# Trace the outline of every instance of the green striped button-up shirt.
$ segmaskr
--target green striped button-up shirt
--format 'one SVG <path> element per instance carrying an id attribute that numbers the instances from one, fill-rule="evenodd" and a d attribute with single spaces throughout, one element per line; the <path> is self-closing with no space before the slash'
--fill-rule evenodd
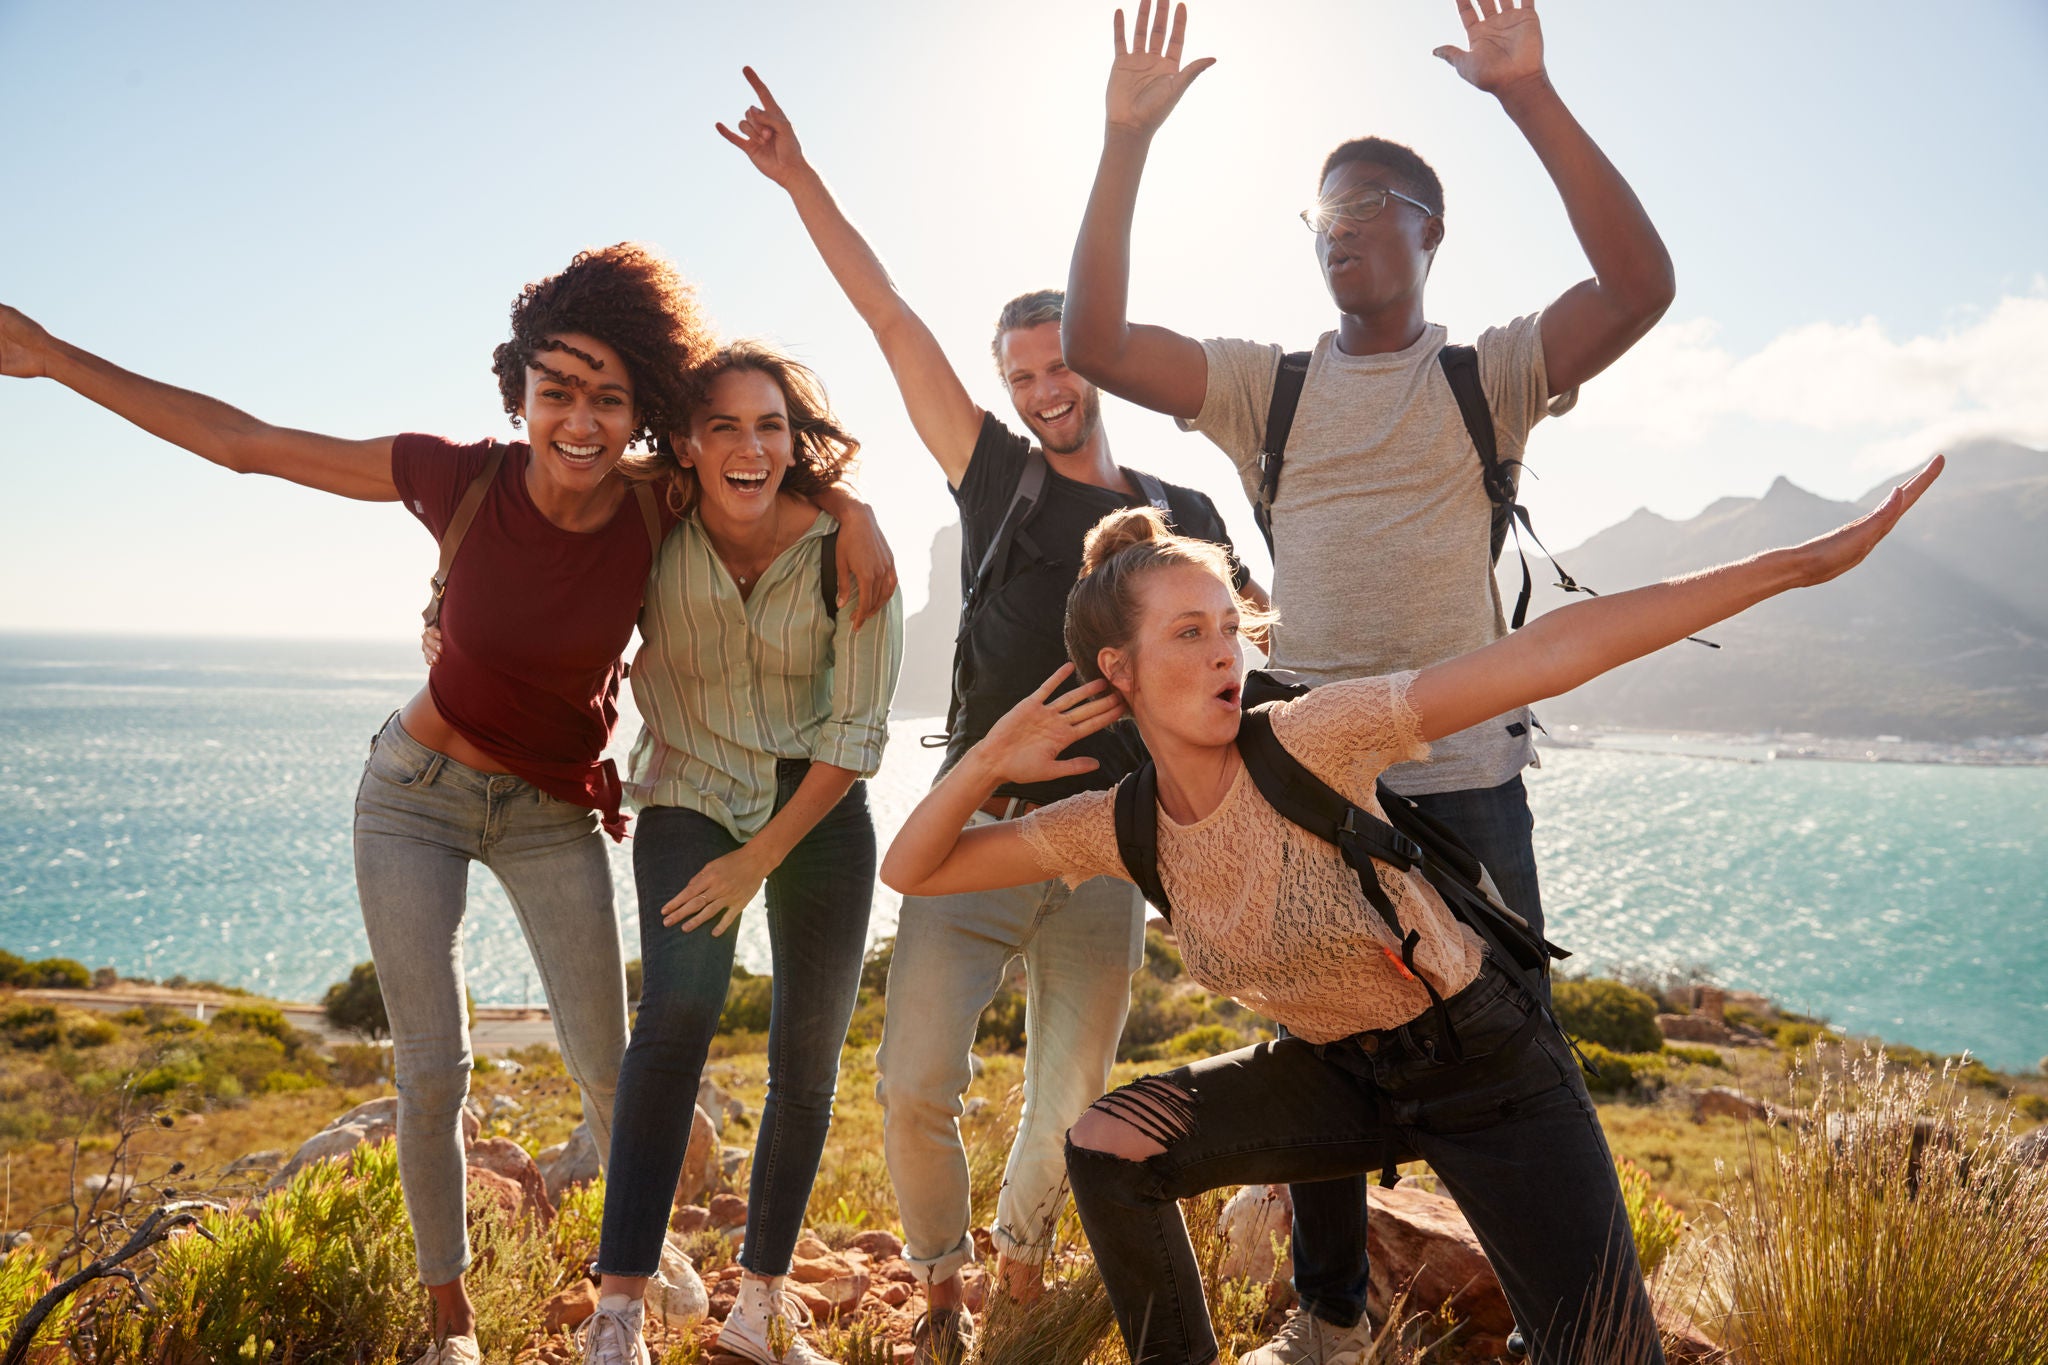
<path id="1" fill-rule="evenodd" d="M 775 811 L 777 759 L 809 759 L 871 775 L 878 769 L 887 737 L 887 716 L 902 658 L 901 591 L 880 615 L 853 629 L 854 602 L 830 616 L 821 591 L 821 554 L 836 521 L 822 510 L 804 535 L 774 560 L 745 600 L 694 515 L 669 534 L 650 574 L 640 622 L 643 643 L 632 664 L 629 681 L 645 726 L 631 753 L 629 795 L 641 806 L 683 806 L 713 818 L 741 841 L 757 835 Z"/>

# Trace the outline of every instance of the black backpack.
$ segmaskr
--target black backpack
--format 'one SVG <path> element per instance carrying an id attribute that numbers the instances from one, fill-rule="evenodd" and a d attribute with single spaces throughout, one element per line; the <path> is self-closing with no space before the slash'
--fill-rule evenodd
<path id="1" fill-rule="evenodd" d="M 1440 994 L 1413 966 L 1419 932 L 1404 926 L 1373 870 L 1374 860 L 1404 871 L 1416 870 L 1434 887 L 1454 917 L 1472 929 L 1498 962 L 1547 1010 L 1546 979 L 1551 961 L 1571 956 L 1535 932 L 1527 920 L 1503 903 L 1480 862 L 1449 829 L 1381 782 L 1375 793 L 1386 820 L 1351 803 L 1293 756 L 1274 734 L 1271 712 L 1274 701 L 1303 694 L 1309 689 L 1253 671 L 1245 682 L 1246 707 L 1236 741 L 1249 775 L 1266 801 L 1289 821 L 1335 846 L 1358 877 L 1363 896 L 1400 943 L 1400 968 L 1425 987 L 1456 1061 L 1463 1056 Z M 1144 895 L 1171 922 L 1172 910 L 1158 873 L 1157 774 L 1150 759 L 1115 788 L 1114 814 L 1120 857 L 1128 874 Z"/>
<path id="2" fill-rule="evenodd" d="M 1577 581 L 1540 542 L 1526 509 L 1517 500 L 1517 483 L 1507 470 L 1521 461 L 1501 462 L 1491 411 L 1482 385 L 1476 347 L 1446 344 L 1439 353 L 1439 363 L 1457 401 L 1463 421 L 1480 461 L 1482 482 L 1491 504 L 1491 560 L 1497 563 L 1510 530 L 1514 531 L 1523 580 L 1510 621 L 1511 630 L 1523 627 L 1532 590 L 1531 574 L 1520 537 L 1525 530 L 1558 574 L 1557 586 L 1567 592 L 1598 596 L 1597 591 Z M 1270 402 L 1260 456 L 1260 491 L 1254 502 L 1254 516 L 1271 553 L 1273 548 L 1272 509 L 1277 495 L 1285 450 L 1313 352 L 1299 351 L 1283 356 Z M 1720 647 L 1699 637 L 1687 637 L 1710 648 Z"/>

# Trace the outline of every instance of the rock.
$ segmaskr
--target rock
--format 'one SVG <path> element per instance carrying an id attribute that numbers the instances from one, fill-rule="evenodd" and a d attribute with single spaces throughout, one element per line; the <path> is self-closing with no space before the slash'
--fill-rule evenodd
<path id="1" fill-rule="evenodd" d="M 552 1334 L 578 1325 L 594 1314 L 598 1303 L 598 1288 L 586 1279 L 566 1288 L 547 1300 L 542 1309 L 542 1323 L 544 1331 Z"/>
<path id="2" fill-rule="evenodd" d="M 986 1310 L 988 1293 L 988 1279 L 979 1265 L 969 1265 L 961 1271 L 962 1291 L 962 1303 L 972 1313 L 979 1314 Z"/>
<path id="3" fill-rule="evenodd" d="M 1380 1189 L 1376 1185 L 1369 1190 L 1368 1243 L 1369 1265 L 1368 1307 L 1378 1320 L 1405 1289 L 1412 1305 L 1450 1305 L 1454 1318 L 1467 1326 L 1459 1349 L 1479 1359 L 1505 1353 L 1506 1336 L 1514 1329 L 1513 1315 L 1497 1280 L 1465 1218 L 1450 1198 L 1415 1188 Z"/>
<path id="4" fill-rule="evenodd" d="M 1712 1117 L 1731 1117 L 1743 1122 L 1768 1123 L 1772 1121 L 1772 1111 L 1768 1106 L 1732 1087 L 1715 1086 L 1697 1095 L 1694 1102 L 1694 1121 L 1702 1123 Z"/>
<path id="5" fill-rule="evenodd" d="M 681 1235 L 671 1232 L 666 1237 L 661 1254 L 657 1281 L 648 1287 L 647 1304 L 649 1314 L 671 1328 L 681 1327 L 693 1320 L 706 1317 L 710 1309 L 710 1297 L 705 1285 L 683 1248 Z"/>
<path id="6" fill-rule="evenodd" d="M 2016 1139 L 2008 1150 L 2009 1158 L 2020 1165 L 2032 1167 L 2048 1166 L 2048 1127 L 2040 1127 Z"/>
<path id="7" fill-rule="evenodd" d="M 279 1149 L 268 1149 L 244 1154 L 227 1165 L 222 1172 L 224 1178 L 232 1178 L 241 1175 L 274 1171 L 286 1162 L 287 1154 Z"/>
<path id="8" fill-rule="evenodd" d="M 747 1226 L 747 1201 L 734 1194 L 714 1194 L 711 1198 L 711 1226 L 718 1228 L 734 1228 Z"/>
<path id="9" fill-rule="evenodd" d="M 701 1080 L 696 1102 L 711 1118 L 718 1132 L 722 1134 L 727 1124 L 746 1117 L 746 1106 L 723 1090 L 710 1077 Z"/>
<path id="10" fill-rule="evenodd" d="M 893 1234 L 885 1230 L 872 1229 L 858 1234 L 851 1239 L 849 1246 L 864 1253 L 878 1261 L 884 1261 L 901 1257 L 903 1250 L 903 1242 Z"/>
<path id="11" fill-rule="evenodd" d="M 494 1121 L 506 1115 L 515 1115 L 523 1111 L 524 1106 L 514 1097 L 504 1094 L 499 1094 L 491 1097 L 487 1118 Z"/>
<path id="12" fill-rule="evenodd" d="M 1726 1354 L 1687 1316 L 1675 1308 L 1662 1304 L 1653 1304 L 1667 1365 L 1712 1365 L 1723 1360 Z"/>
<path id="13" fill-rule="evenodd" d="M 513 1181 L 520 1186 L 526 1211 L 538 1215 L 543 1225 L 552 1222 L 556 1209 L 548 1193 L 545 1180 L 534 1161 L 517 1143 L 505 1138 L 495 1138 L 471 1144 L 465 1157 L 470 1168 L 488 1170 Z"/>
<path id="14" fill-rule="evenodd" d="M 600 1155 L 587 1124 L 579 1124 L 573 1131 L 562 1152 L 550 1165 L 544 1178 L 546 1192 L 552 1204 L 559 1207 L 565 1194 L 573 1187 L 596 1180 L 601 1173 Z"/>
<path id="15" fill-rule="evenodd" d="M 1710 1017 L 1704 1014 L 1657 1014 L 1656 1019 L 1657 1028 L 1666 1041 L 1727 1046 L 1734 1045 L 1734 1035 L 1730 1026 L 1717 1017 Z"/>
<path id="16" fill-rule="evenodd" d="M 19 1230 L 1 1239 L 8 1250 L 14 1250 L 33 1244 L 34 1239 L 32 1234 L 25 1230 Z"/>
<path id="17" fill-rule="evenodd" d="M 888 1307 L 901 1307 L 911 1299 L 911 1290 L 909 1286 L 896 1281 L 885 1281 L 874 1292 L 874 1297 Z"/>
<path id="18" fill-rule="evenodd" d="M 474 1098 L 465 1101 L 461 1114 L 463 1138 L 465 1145 L 475 1140 L 479 1136 L 483 1115 Z"/>
<path id="19" fill-rule="evenodd" d="M 492 1069 L 514 1078 L 524 1072 L 524 1065 L 516 1060 L 509 1057 L 491 1058 Z"/>
<path id="20" fill-rule="evenodd" d="M 96 1174 L 85 1178 L 82 1183 L 84 1190 L 96 1199 L 103 1197 L 113 1202 L 121 1202 L 133 1188 L 135 1183 L 133 1177 L 121 1174 L 112 1175 Z"/>
<path id="21" fill-rule="evenodd" d="M 900 1258 L 883 1263 L 873 1272 L 881 1279 L 911 1285 L 916 1285 L 922 1283 L 915 1269 Z"/>
<path id="22" fill-rule="evenodd" d="M 974 1116 L 987 1108 L 988 1104 L 986 1097 L 978 1096 L 968 1097 L 963 1106 L 963 1116 Z"/>
<path id="23" fill-rule="evenodd" d="M 858 1273 L 857 1269 L 849 1259 L 834 1252 L 814 1238 L 803 1238 L 798 1243 L 792 1258 L 789 1278 L 798 1283 L 817 1283 Z"/>
<path id="24" fill-rule="evenodd" d="M 707 1193 L 712 1184 L 715 1155 L 718 1151 L 717 1128 L 703 1106 L 699 1105 L 694 1110 L 689 1141 L 673 1200 L 675 1207 L 688 1206 Z"/>
<path id="25" fill-rule="evenodd" d="M 710 1211 L 701 1205 L 686 1204 L 674 1210 L 671 1217 L 670 1226 L 674 1231 L 685 1234 L 697 1232 L 711 1225 Z"/>
<path id="26" fill-rule="evenodd" d="M 984 1227 L 974 1227 L 969 1230 L 977 1259 L 988 1261 L 993 1260 L 998 1253 L 991 1229 Z"/>
<path id="27" fill-rule="evenodd" d="M 1227 1243 L 1217 1273 L 1223 1278 L 1248 1277 L 1255 1283 L 1291 1279 L 1292 1268 L 1289 1244 L 1292 1222 L 1291 1199 L 1286 1185 L 1246 1185 L 1225 1204 L 1218 1217 L 1218 1231 Z M 1275 1245 L 1281 1250 L 1276 1260 Z"/>
<path id="28" fill-rule="evenodd" d="M 395 1137 L 397 1117 L 398 1096 L 387 1096 L 362 1103 L 330 1122 L 323 1131 L 349 1126 L 365 1129 L 364 1140 L 372 1143 Z"/>
<path id="29" fill-rule="evenodd" d="M 719 1162 L 721 1180 L 729 1183 L 733 1182 L 750 1155 L 749 1149 L 741 1147 L 728 1145 L 720 1147 Z"/>
<path id="30" fill-rule="evenodd" d="M 489 1170 L 470 1166 L 467 1171 L 468 1183 L 468 1215 L 471 1222 L 480 1216 L 482 1210 L 494 1203 L 502 1210 L 508 1221 L 516 1221 L 526 1208 L 525 1193 L 517 1182 Z"/>
<path id="31" fill-rule="evenodd" d="M 542 1149 L 534 1158 L 536 1164 L 545 1176 L 554 1164 L 566 1150 L 569 1144 L 566 1140 Z"/>
<path id="32" fill-rule="evenodd" d="M 307 1139 L 289 1161 L 270 1178 L 266 1185 L 266 1191 L 280 1188 L 302 1169 L 322 1161 L 344 1156 L 366 1141 L 370 1130 L 355 1124 L 328 1125 Z"/>

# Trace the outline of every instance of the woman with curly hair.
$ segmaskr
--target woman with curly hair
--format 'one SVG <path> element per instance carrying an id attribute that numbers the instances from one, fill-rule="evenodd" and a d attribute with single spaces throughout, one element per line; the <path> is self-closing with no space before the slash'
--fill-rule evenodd
<path id="1" fill-rule="evenodd" d="M 398 1100 L 398 1156 L 421 1276 L 435 1305 L 435 1344 L 422 1361 L 464 1365 L 479 1358 L 463 1276 L 468 1266 L 462 1117 L 471 1067 L 460 938 L 469 863 L 483 863 L 505 887 L 545 988 L 566 1068 L 580 1089 L 585 1117 L 605 1150 L 626 1030 L 624 975 L 602 829 L 621 836 L 620 779 L 602 753 L 614 726 L 621 665 L 656 548 L 678 518 L 650 489 L 615 473 L 629 449 L 681 424 L 693 373 L 715 350 L 692 290 L 666 260 L 634 243 L 581 253 L 560 273 L 526 287 L 512 307 L 512 338 L 495 350 L 494 367 L 507 413 L 529 431 L 525 443 L 457 442 L 419 434 L 352 440 L 273 426 L 214 399 L 135 375 L 57 338 L 17 311 L 0 304 L 0 375 L 51 378 L 155 435 L 235 472 L 266 474 L 363 501 L 399 501 L 460 555 L 435 576 L 434 596 L 446 645 L 422 689 L 376 735 L 356 801 L 354 846 L 359 898 L 392 1032 Z"/>
<path id="2" fill-rule="evenodd" d="M 892 593 L 869 625 L 833 608 L 823 581 L 837 522 L 814 501 L 858 452 L 809 369 L 757 342 L 728 346 L 701 372 L 702 392 L 684 432 L 655 457 L 683 523 L 665 543 L 650 581 L 631 682 L 646 727 L 632 754 L 631 790 L 641 808 L 634 852 L 644 970 L 640 1009 L 620 1075 L 599 1256 L 601 1304 L 585 1328 L 585 1358 L 597 1365 L 645 1365 L 642 1300 L 658 1264 L 693 1121 L 693 1101 L 732 977 L 736 919 L 764 884 L 773 961 L 769 1083 L 752 1166 L 740 1292 L 718 1339 L 722 1350 L 773 1365 L 829 1365 L 796 1333 L 802 1307 L 783 1289 L 830 1123 L 841 1047 L 856 1000 L 878 855 L 863 780 L 879 768 L 902 650 L 901 597 Z"/>

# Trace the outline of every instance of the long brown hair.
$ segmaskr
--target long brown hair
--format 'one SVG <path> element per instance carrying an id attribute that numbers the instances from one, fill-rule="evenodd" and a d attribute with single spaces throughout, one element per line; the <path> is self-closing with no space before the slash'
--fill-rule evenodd
<path id="1" fill-rule="evenodd" d="M 785 401 L 792 439 L 794 463 L 782 478 L 781 488 L 809 497 L 837 485 L 856 461 L 861 443 L 838 422 L 821 379 L 809 367 L 764 341 L 745 339 L 728 343 L 690 376 L 692 396 L 686 422 L 701 410 L 714 380 L 730 371 L 751 370 L 765 375 L 776 383 Z M 662 480 L 670 507 L 685 517 L 696 505 L 700 489 L 694 469 L 680 463 L 672 438 L 664 435 L 651 456 L 632 457 L 619 467 L 632 478 Z"/>
<path id="2" fill-rule="evenodd" d="M 1082 569 L 1067 601 L 1064 631 L 1067 652 L 1083 682 L 1102 676 L 1097 661 L 1102 648 L 1130 649 L 1142 611 L 1138 596 L 1139 584 L 1151 573 L 1164 567 L 1195 566 L 1212 574 L 1230 590 L 1243 630 L 1270 626 L 1278 617 L 1244 598 L 1233 584 L 1233 568 L 1229 552 L 1219 544 L 1173 533 L 1158 508 L 1147 506 L 1113 511 L 1094 524 L 1084 540 Z"/>

